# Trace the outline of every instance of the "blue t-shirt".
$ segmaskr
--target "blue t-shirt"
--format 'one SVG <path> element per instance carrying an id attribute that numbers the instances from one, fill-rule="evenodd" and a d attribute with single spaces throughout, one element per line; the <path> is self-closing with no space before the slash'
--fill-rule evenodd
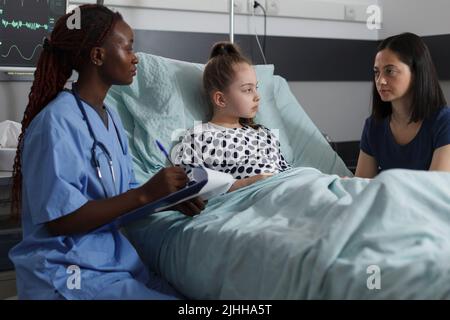
<path id="1" fill-rule="evenodd" d="M 395 140 L 391 131 L 389 123 L 389 117 L 377 122 L 372 116 L 366 119 L 360 145 L 361 150 L 376 159 L 380 171 L 397 168 L 420 170 L 429 170 L 433 155 L 434 150 L 446 145 L 450 144 L 450 108 L 446 107 L 441 109 L 429 118 L 423 120 L 422 126 L 417 134 L 412 141 L 405 145 L 399 145 Z"/>

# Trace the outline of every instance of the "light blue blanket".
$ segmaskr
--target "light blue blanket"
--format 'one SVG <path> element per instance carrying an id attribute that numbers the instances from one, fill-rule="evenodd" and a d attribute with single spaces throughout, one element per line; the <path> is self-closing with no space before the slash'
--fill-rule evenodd
<path id="1" fill-rule="evenodd" d="M 130 237 L 143 258 L 153 269 L 164 276 L 179 290 L 190 298 L 203 299 L 407 299 L 450 298 L 450 174 L 444 173 L 395 170 L 384 172 L 372 181 L 358 178 L 342 179 L 335 175 L 326 175 L 313 168 L 297 168 L 212 200 L 202 214 L 192 219 L 173 212 L 156 214 L 130 227 Z"/>

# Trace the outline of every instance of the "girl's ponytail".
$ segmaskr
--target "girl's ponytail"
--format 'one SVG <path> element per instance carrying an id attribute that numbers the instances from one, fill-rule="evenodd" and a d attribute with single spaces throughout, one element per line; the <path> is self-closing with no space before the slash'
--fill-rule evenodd
<path id="1" fill-rule="evenodd" d="M 250 63 L 241 53 L 240 49 L 235 45 L 233 43 L 227 42 L 219 42 L 215 44 L 214 44 L 210 54 L 210 59 L 212 59 L 219 56 L 233 56 L 241 58 L 245 61 Z"/>

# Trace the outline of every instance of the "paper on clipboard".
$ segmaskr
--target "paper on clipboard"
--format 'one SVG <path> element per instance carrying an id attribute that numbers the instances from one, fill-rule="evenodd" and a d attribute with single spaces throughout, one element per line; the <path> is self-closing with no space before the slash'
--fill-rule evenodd
<path id="1" fill-rule="evenodd" d="M 226 193 L 233 183 L 234 179 L 231 175 L 227 174 L 217 171 L 201 167 L 197 168 L 193 168 L 192 177 L 192 181 L 196 181 L 192 185 L 187 187 L 188 191 L 190 187 L 194 193 L 183 198 L 178 201 L 156 209 L 154 212 L 160 212 L 166 209 L 190 199 L 197 197 L 201 197 L 203 200 L 207 200 L 215 196 Z M 192 188 L 197 184 L 202 184 L 201 189 L 197 192 L 196 188 Z M 177 192 L 183 191 L 185 188 Z"/>
<path id="2" fill-rule="evenodd" d="M 196 197 L 200 197 L 204 200 L 207 200 L 215 196 L 226 193 L 235 180 L 231 175 L 202 167 L 192 168 L 192 175 L 191 182 L 184 188 L 146 205 L 123 216 L 118 219 L 119 224 L 123 224 L 140 218 L 152 213 L 163 211 L 185 201 Z"/>

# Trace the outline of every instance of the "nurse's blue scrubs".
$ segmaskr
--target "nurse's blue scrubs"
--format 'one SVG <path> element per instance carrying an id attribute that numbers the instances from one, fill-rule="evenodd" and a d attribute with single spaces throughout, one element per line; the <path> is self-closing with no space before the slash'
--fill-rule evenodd
<path id="1" fill-rule="evenodd" d="M 15 266 L 17 278 L 18 295 L 19 299 L 170 299 L 178 295 L 168 284 L 155 276 L 150 276 L 135 250 L 126 238 L 115 228 L 104 228 L 90 233 L 71 236 L 51 236 L 44 225 L 49 221 L 62 217 L 75 211 L 91 200 L 104 198 L 104 191 L 94 168 L 91 164 L 91 150 L 93 139 L 71 92 L 63 91 L 33 119 L 25 134 L 22 157 L 22 173 L 23 177 L 22 202 L 23 241 L 11 250 L 9 255 Z M 108 129 L 95 110 L 86 103 L 82 102 L 97 138 L 101 142 L 106 146 L 111 154 L 117 183 L 114 189 L 110 170 L 101 149 L 97 150 L 101 164 L 103 180 L 109 196 L 137 187 L 126 137 L 119 117 L 113 112 L 108 113 Z"/>

